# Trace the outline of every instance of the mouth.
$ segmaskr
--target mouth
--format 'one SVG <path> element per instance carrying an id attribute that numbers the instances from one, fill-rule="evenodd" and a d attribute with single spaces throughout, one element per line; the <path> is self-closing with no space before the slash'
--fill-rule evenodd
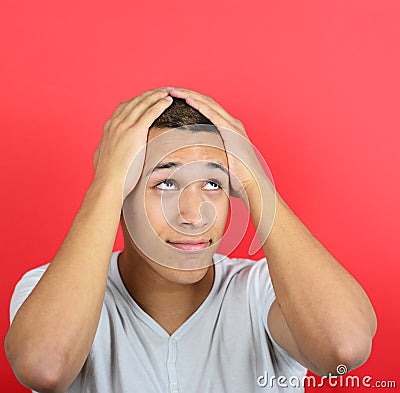
<path id="1" fill-rule="evenodd" d="M 187 240 L 181 240 L 167 241 L 167 243 L 174 247 L 184 251 L 190 252 L 194 252 L 203 250 L 208 247 L 211 243 L 211 239 L 209 239 Z"/>

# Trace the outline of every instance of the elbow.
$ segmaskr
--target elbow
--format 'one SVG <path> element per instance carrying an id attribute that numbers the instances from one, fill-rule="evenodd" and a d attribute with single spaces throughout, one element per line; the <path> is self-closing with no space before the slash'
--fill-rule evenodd
<path id="1" fill-rule="evenodd" d="M 338 376 L 343 375 L 352 370 L 360 366 L 366 362 L 370 355 L 372 347 L 372 338 L 368 335 L 356 337 L 351 337 L 345 341 L 338 342 L 332 350 L 328 361 L 320 369 L 324 371 L 322 375 L 329 376 Z"/>
<path id="2" fill-rule="evenodd" d="M 68 388 L 63 381 L 63 375 L 62 371 L 63 367 L 56 365 L 60 363 L 50 358 L 48 353 L 43 356 L 39 356 L 36 354 L 22 352 L 14 347 L 7 333 L 4 343 L 5 352 L 10 365 L 13 371 L 15 376 L 21 384 L 32 390 L 44 393 L 62 393 Z"/>
<path id="3" fill-rule="evenodd" d="M 20 365 L 18 369 L 13 370 L 16 377 L 20 382 L 28 388 L 34 391 L 44 393 L 61 393 L 65 392 L 65 388 L 62 387 L 61 380 L 57 375 L 48 370 L 40 370 L 34 371 L 35 369 L 29 364 L 24 365 Z"/>
<path id="4" fill-rule="evenodd" d="M 359 367 L 367 361 L 371 353 L 372 347 L 372 341 L 377 329 L 377 320 L 375 312 L 373 311 L 370 318 L 367 323 L 359 324 L 354 324 L 350 327 L 349 320 L 347 323 L 346 333 L 337 334 L 337 331 L 331 335 L 330 345 L 326 346 L 329 352 L 325 352 L 325 360 L 320 363 L 321 376 L 339 376 L 344 374 Z"/>

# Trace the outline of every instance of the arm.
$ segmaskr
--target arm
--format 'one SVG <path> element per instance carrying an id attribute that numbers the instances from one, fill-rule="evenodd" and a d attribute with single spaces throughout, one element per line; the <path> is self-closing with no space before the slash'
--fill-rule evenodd
<path id="1" fill-rule="evenodd" d="M 272 229 L 263 247 L 277 299 L 271 307 L 268 317 L 268 326 L 275 341 L 306 367 L 318 375 L 337 374 L 337 365 L 342 364 L 349 370 L 356 368 L 366 361 L 371 349 L 372 339 L 376 330 L 376 317 L 372 306 L 365 292 L 357 282 L 341 265 L 317 240 L 291 210 L 278 193 L 277 195 L 276 213 Z M 259 224 L 259 237 L 265 240 L 267 226 L 263 224 L 260 193 L 255 190 L 249 191 L 250 212 L 254 222 Z M 265 180 L 259 184 L 263 198 L 271 198 L 267 194 L 271 186 Z"/>
<path id="2" fill-rule="evenodd" d="M 169 94 L 178 97 L 185 98 L 187 103 L 195 108 L 217 125 L 223 139 L 228 158 L 232 195 L 242 198 L 249 210 L 267 259 L 272 281 L 277 298 L 271 307 L 267 322 L 273 339 L 303 365 L 318 374 L 336 374 L 336 366 L 343 364 L 350 370 L 362 364 L 369 356 L 372 340 L 376 330 L 376 317 L 372 306 L 365 292 L 357 282 L 317 240 L 294 214 L 278 193 L 276 197 L 276 215 L 273 210 L 276 191 L 257 158 L 245 131 L 243 124 L 228 113 L 211 98 L 190 90 L 176 89 Z M 268 232 L 273 221 L 273 225 L 270 234 Z"/>
<path id="3" fill-rule="evenodd" d="M 131 163 L 146 143 L 148 127 L 172 102 L 162 99 L 169 93 L 158 90 L 145 93 L 128 102 L 121 104 L 113 116 L 106 124 L 102 139 L 96 152 L 95 163 L 95 176 L 86 194 L 82 204 L 64 241 L 53 260 L 34 289 L 19 309 L 6 336 L 5 343 L 5 351 L 15 375 L 25 385 L 34 390 L 42 392 L 64 392 L 74 380 L 84 364 L 94 339 L 99 320 L 106 288 L 110 258 L 117 230 L 122 207 L 123 193 L 130 191 L 124 188 L 125 175 Z M 131 168 L 137 165 L 136 172 L 140 175 L 143 162 L 139 160 Z"/>
<path id="4" fill-rule="evenodd" d="M 18 311 L 6 336 L 5 343 L 5 350 L 11 366 L 19 381 L 30 388 L 42 392 L 53 391 L 65 391 L 82 367 L 92 344 L 100 315 L 108 272 L 108 265 L 118 225 L 120 196 L 114 189 L 112 185 L 92 183 L 87 192 L 81 207 L 61 247 L 39 282 Z"/>

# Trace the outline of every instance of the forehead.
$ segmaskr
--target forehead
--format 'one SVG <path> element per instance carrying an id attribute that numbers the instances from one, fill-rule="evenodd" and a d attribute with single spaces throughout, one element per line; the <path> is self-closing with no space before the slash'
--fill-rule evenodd
<path id="1" fill-rule="evenodd" d="M 178 161 L 185 163 L 201 160 L 206 160 L 219 162 L 227 166 L 227 159 L 222 139 L 219 133 L 215 133 L 206 131 L 194 131 L 178 129 L 151 129 L 148 134 L 148 142 L 146 150 L 146 165 L 157 165 L 160 161 L 171 160 Z"/>

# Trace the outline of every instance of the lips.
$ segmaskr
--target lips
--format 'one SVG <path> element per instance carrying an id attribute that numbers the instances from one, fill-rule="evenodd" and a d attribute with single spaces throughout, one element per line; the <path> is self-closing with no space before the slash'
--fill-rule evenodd
<path id="1" fill-rule="evenodd" d="M 174 247 L 184 251 L 198 251 L 202 250 L 206 248 L 210 245 L 210 241 L 209 239 L 205 239 L 189 240 L 183 239 L 181 240 L 167 241 L 167 243 Z"/>

